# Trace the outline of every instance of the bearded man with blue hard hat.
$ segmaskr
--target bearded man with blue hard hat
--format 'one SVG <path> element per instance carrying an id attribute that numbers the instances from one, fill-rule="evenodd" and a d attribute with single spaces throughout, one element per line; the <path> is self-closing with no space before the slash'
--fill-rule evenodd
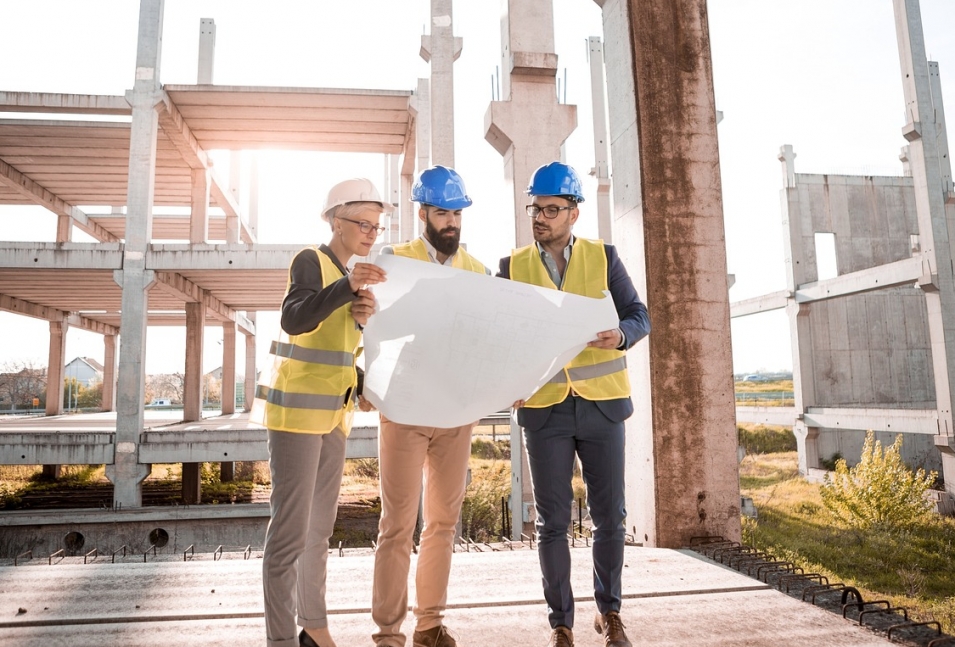
<path id="1" fill-rule="evenodd" d="M 415 580 L 413 647 L 455 647 L 457 643 L 443 625 L 454 538 L 465 492 L 473 423 L 450 429 L 399 424 L 381 415 L 379 439 L 379 467 L 382 509 L 374 567 L 372 617 L 380 630 L 372 636 L 378 646 L 404 647 L 406 638 L 400 629 L 408 610 L 408 577 L 423 476 L 424 525 L 421 533 Z M 444 166 L 435 166 L 422 172 L 412 189 L 412 200 L 419 204 L 418 216 L 424 224 L 423 235 L 410 242 L 384 247 L 381 252 L 489 275 L 491 271 L 460 246 L 462 211 L 473 203 L 466 191 L 463 180 L 455 170 Z"/>
<path id="2" fill-rule="evenodd" d="M 573 495 L 571 480 L 576 457 L 580 460 L 593 529 L 594 594 L 597 610 L 593 628 L 603 636 L 605 647 L 632 647 L 620 617 L 626 509 L 624 499 L 625 420 L 633 413 L 625 352 L 651 331 L 648 313 L 613 245 L 573 236 L 572 228 L 579 216 L 578 204 L 584 201 L 580 179 L 572 167 L 557 161 L 537 168 L 527 189 L 532 202 L 526 206 L 526 214 L 533 219 L 534 244 L 512 251 L 511 256 L 501 259 L 498 276 L 539 286 L 601 299 L 608 290 L 620 320 L 617 328 L 601 332 L 573 360 L 527 400 L 515 402 L 518 422 L 523 429 L 536 507 L 540 565 L 552 632 L 547 647 L 573 647 L 574 597 L 570 582 L 571 561 L 566 535 L 570 524 Z"/>

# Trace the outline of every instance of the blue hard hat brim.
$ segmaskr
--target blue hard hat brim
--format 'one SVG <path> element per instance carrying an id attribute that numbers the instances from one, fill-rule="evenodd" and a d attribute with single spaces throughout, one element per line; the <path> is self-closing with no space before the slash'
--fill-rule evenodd
<path id="1" fill-rule="evenodd" d="M 459 198 L 455 198 L 443 201 L 439 204 L 432 202 L 424 202 L 421 204 L 427 204 L 438 208 L 452 211 L 469 207 L 473 204 L 473 201 L 467 196 Z"/>

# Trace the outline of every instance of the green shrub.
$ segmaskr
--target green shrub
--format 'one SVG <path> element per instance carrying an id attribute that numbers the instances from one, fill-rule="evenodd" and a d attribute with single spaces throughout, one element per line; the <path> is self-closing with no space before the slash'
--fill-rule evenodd
<path id="1" fill-rule="evenodd" d="M 835 452 L 829 459 L 820 458 L 820 465 L 828 471 L 835 471 L 837 463 L 841 460 L 843 460 L 843 455 L 839 452 Z"/>
<path id="2" fill-rule="evenodd" d="M 472 469 L 472 479 L 467 488 L 462 508 L 462 531 L 465 536 L 479 542 L 494 540 L 500 536 L 502 531 L 502 512 L 501 499 L 509 497 L 511 488 L 511 478 L 509 465 L 503 461 L 494 461 Z"/>
<path id="3" fill-rule="evenodd" d="M 473 437 L 471 447 L 471 453 L 472 457 L 491 460 L 510 460 L 510 443 L 509 439 L 505 439 L 494 441 L 480 437 Z"/>
<path id="4" fill-rule="evenodd" d="M 901 458 L 902 435 L 898 435 L 893 445 L 884 451 L 880 442 L 875 440 L 874 433 L 869 431 L 866 436 L 860 462 L 850 469 L 844 459 L 837 460 L 834 474 L 827 474 L 821 489 L 823 504 L 837 518 L 852 528 L 863 530 L 874 528 L 890 530 L 904 530 L 929 520 L 932 505 L 924 495 L 938 477 L 935 472 L 926 473 L 921 468 L 915 473 L 905 465 Z"/>
<path id="5" fill-rule="evenodd" d="M 791 429 L 785 427 L 758 424 L 754 425 L 737 425 L 739 445 L 744 448 L 747 454 L 758 454 L 777 453 L 793 451 L 797 449 L 796 439 Z"/>

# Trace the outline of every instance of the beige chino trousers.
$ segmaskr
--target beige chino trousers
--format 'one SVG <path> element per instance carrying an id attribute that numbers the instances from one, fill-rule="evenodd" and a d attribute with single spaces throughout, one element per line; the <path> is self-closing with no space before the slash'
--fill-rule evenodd
<path id="1" fill-rule="evenodd" d="M 407 638 L 400 630 L 408 610 L 408 578 L 419 499 L 424 486 L 423 507 L 424 527 L 421 534 L 415 581 L 415 603 L 416 631 L 422 631 L 441 625 L 447 598 L 447 589 L 456 527 L 464 497 L 471 442 L 471 432 L 476 423 L 448 429 L 397 424 L 381 416 L 379 439 L 379 462 L 382 508 L 374 570 L 372 616 L 380 631 L 372 636 L 378 646 L 403 647 Z"/>

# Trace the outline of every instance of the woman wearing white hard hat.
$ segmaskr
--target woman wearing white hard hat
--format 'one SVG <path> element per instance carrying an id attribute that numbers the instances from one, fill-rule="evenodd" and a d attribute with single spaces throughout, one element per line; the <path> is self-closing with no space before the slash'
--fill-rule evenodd
<path id="1" fill-rule="evenodd" d="M 358 263 L 349 271 L 346 265 L 353 256 L 366 257 L 384 227 L 379 224 L 382 213 L 391 213 L 395 207 L 383 201 L 373 184 L 367 179 L 349 179 L 330 188 L 321 216 L 331 227 L 331 237 L 327 244 L 307 247 L 297 254 L 290 265 L 288 286 L 282 305 L 282 339 L 271 346 L 275 362 L 269 383 L 257 387 L 252 418 L 267 427 L 272 485 L 271 514 L 264 550 L 263 577 L 267 647 L 337 647 L 329 634 L 325 598 L 325 587 L 328 541 L 333 531 L 345 457 L 345 445 L 357 396 L 358 378 L 356 364 L 362 326 L 373 311 L 373 299 L 364 286 L 385 281 L 384 271 L 374 264 Z M 302 631 L 296 635 L 296 619 Z"/>

